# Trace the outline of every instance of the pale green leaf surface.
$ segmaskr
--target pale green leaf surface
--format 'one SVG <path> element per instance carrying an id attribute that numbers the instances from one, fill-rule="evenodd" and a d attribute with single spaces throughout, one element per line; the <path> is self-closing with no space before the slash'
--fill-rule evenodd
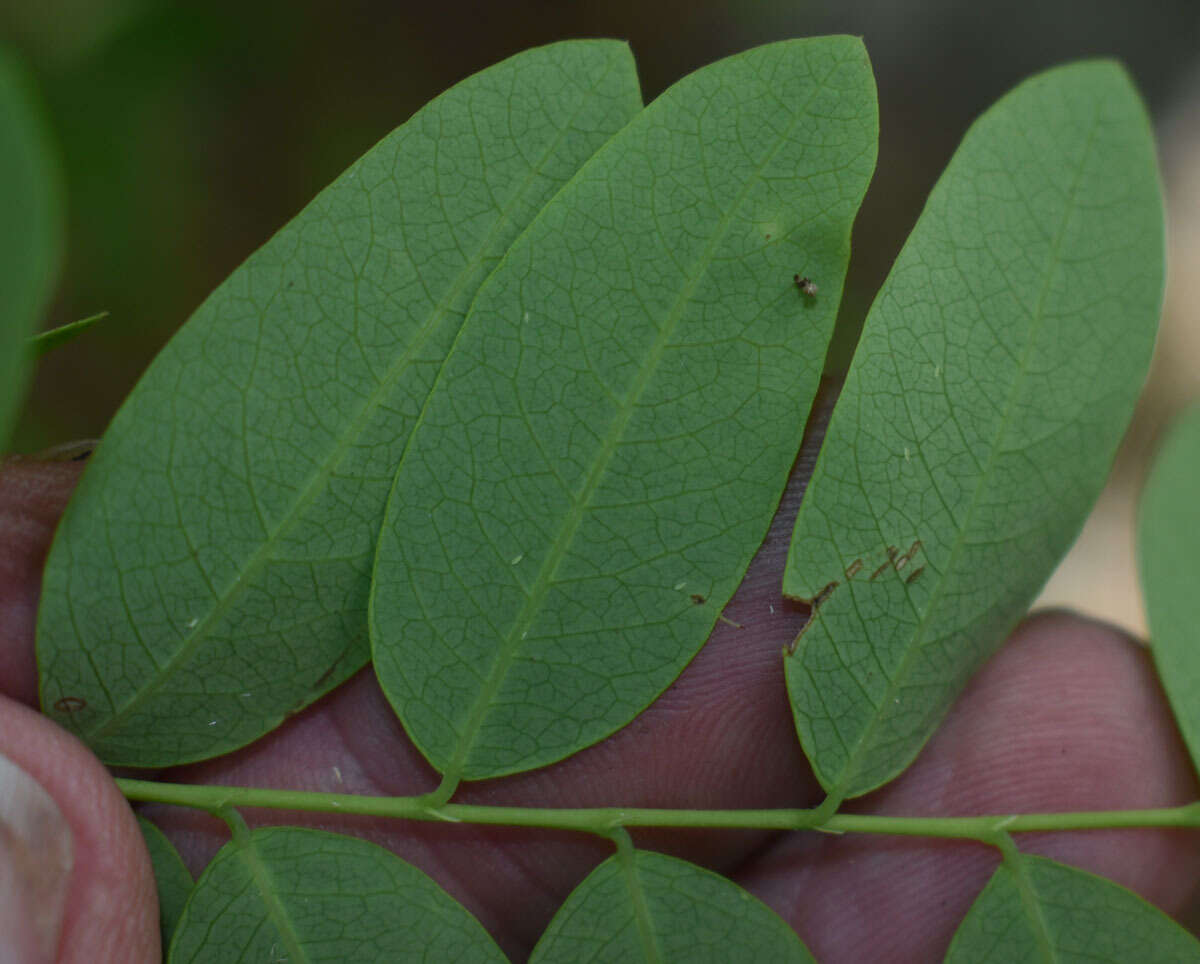
<path id="1" fill-rule="evenodd" d="M 783 583 L 787 596 L 820 601 L 784 666 L 799 738 L 822 784 L 834 798 L 861 794 L 889 780 L 910 763 L 969 678 L 1011 630 L 1073 539 L 1102 485 L 1146 372 L 1159 316 L 1163 282 L 1163 214 L 1152 139 L 1145 110 L 1122 68 L 1110 62 L 1085 62 L 1049 71 L 1020 85 L 975 122 L 939 181 L 870 313 L 797 520 Z"/>
<path id="2" fill-rule="evenodd" d="M 594 962 L 644 962 L 690 964 L 740 962 L 792 962 L 810 964 L 815 960 L 793 930 L 770 908 L 730 880 L 682 860 L 646 851 L 617 854 L 602 863 L 572 892 L 551 921 L 530 958 L 530 964 L 590 964 Z"/>
<path id="3" fill-rule="evenodd" d="M 1037 962 L 1041 964 L 1159 964 L 1183 964 L 1200 961 L 1200 943 L 1174 920 L 1127 889 L 1107 879 L 1041 857 L 1024 855 L 1000 865 L 958 928 L 945 959 L 948 964 L 1008 964 L 1012 962 Z"/>
<path id="4" fill-rule="evenodd" d="M 1141 498 L 1138 535 L 1139 566 L 1150 632 L 1151 648 L 1158 672 L 1193 762 L 1200 773 L 1200 560 L 1197 556 L 1197 537 L 1200 533 L 1200 406 L 1195 406 L 1178 420 L 1160 449 Z"/>
<path id="5" fill-rule="evenodd" d="M 169 964 L 283 964 L 416 961 L 496 964 L 507 959 L 477 920 L 424 873 L 378 845 L 354 838 L 306 829 L 284 827 L 255 830 L 230 842 L 217 854 L 196 883 L 170 947 Z"/>
<path id="6" fill-rule="evenodd" d="M 860 40 L 840 37 L 774 43 L 722 61 L 683 78 L 602 149 L 543 211 L 482 289 L 401 465 L 379 547 L 372 600 L 373 659 L 380 682 L 415 743 L 448 780 L 489 777 L 547 764 L 609 735 L 651 703 L 697 652 L 761 542 L 799 445 L 842 287 L 851 227 L 874 163 L 877 128 L 873 78 Z M 818 282 L 820 293 L 808 300 L 791 280 L 800 271 Z"/>
<path id="7" fill-rule="evenodd" d="M 73 341 L 88 330 L 95 324 L 108 316 L 108 311 L 103 311 L 78 320 L 40 333 L 28 341 L 28 349 L 34 358 L 39 358 Z"/>
<path id="8" fill-rule="evenodd" d="M 55 155 L 51 149 L 41 116 L 25 72 L 8 50 L 0 45 L 0 452 L 7 444 L 25 393 L 29 355 L 24 346 L 33 334 L 51 295 L 59 264 L 61 242 L 61 202 Z"/>
<path id="9" fill-rule="evenodd" d="M 151 366 L 110 426 L 60 525 L 45 574 L 38 642 L 43 708 L 82 736 L 107 763 L 155 767 L 216 755 L 250 742 L 348 677 L 368 660 L 366 613 L 373 548 L 397 462 L 478 285 L 541 206 L 607 138 L 641 108 L 629 48 L 614 41 L 572 41 L 523 53 L 468 79 L 432 102 L 361 158 L 214 292 Z"/>
<path id="10" fill-rule="evenodd" d="M 164 956 L 195 882 L 176 849 L 157 826 L 146 818 L 138 816 L 138 824 L 149 851 L 158 894 L 160 927 L 163 945 Z"/>

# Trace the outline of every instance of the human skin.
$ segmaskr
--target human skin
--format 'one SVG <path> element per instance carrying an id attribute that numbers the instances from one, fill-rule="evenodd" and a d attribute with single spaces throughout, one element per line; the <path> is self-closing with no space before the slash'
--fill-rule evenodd
<path id="1" fill-rule="evenodd" d="M 1028 618 L 968 687 L 911 768 L 887 787 L 845 805 L 846 812 L 922 816 L 1160 807 L 1197 800 L 1196 780 L 1145 649 L 1119 631 L 1072 614 L 1054 611 Z M 782 604 L 778 588 L 791 522 L 813 460 L 802 456 L 767 541 L 725 614 L 742 628 L 720 621 L 708 644 L 661 699 L 615 736 L 553 767 L 460 788 L 455 802 L 563 807 L 614 806 L 729 809 L 814 806 L 823 798 L 799 747 L 784 690 L 780 650 L 805 619 L 804 610 Z M 157 912 L 151 870 L 132 812 L 104 769 L 82 744 L 36 712 L 34 629 L 42 565 L 56 523 L 83 464 L 19 459 L 0 464 L 0 750 L 50 793 L 70 830 L 75 849 L 56 954 L 26 959 L 98 963 L 158 960 Z M 636 831 L 634 841 L 717 869 L 757 894 L 793 925 L 822 962 L 940 960 L 959 921 L 998 863 L 996 851 L 974 843 L 920 838 L 776 832 Z M 300 824 L 360 835 L 385 846 L 429 873 L 479 918 L 513 960 L 523 960 L 566 895 L 612 848 L 607 841 L 564 832 L 247 810 L 250 824 Z M 434 789 L 439 779 L 411 744 L 367 670 L 257 743 L 220 759 L 160 773 L 161 779 L 385 795 L 414 795 Z M 1200 833 L 1144 829 L 1021 835 L 1020 847 L 1108 876 L 1176 915 L 1187 907 L 1200 874 Z M 190 810 L 149 806 L 144 811 L 166 831 L 196 873 L 228 837 L 223 824 Z M 0 916 L 0 947 L 18 948 L 22 939 L 19 915 Z M 0 845 L 0 872 L 9 853 Z"/>

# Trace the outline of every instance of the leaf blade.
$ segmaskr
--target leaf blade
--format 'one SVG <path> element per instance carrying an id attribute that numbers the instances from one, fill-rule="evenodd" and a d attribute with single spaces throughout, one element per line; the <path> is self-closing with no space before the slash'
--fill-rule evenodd
<path id="1" fill-rule="evenodd" d="M 23 344 L 32 336 L 50 299 L 58 271 L 62 242 L 62 202 L 56 159 L 28 77 L 14 55 L 0 44 L 0 211 L 4 212 L 4 227 L 0 235 L 0 447 L 7 445 L 22 401 L 28 377 L 28 356 Z"/>
<path id="2" fill-rule="evenodd" d="M 1196 562 L 1195 534 L 1200 531 L 1200 509 L 1197 505 L 1196 494 L 1200 472 L 1200 407 L 1194 406 L 1176 421 L 1155 459 L 1140 500 L 1138 522 L 1138 550 L 1140 574 L 1150 632 L 1150 645 L 1156 667 L 1194 766 L 1200 771 L 1200 608 L 1196 588 L 1200 583 L 1200 567 Z"/>
<path id="3" fill-rule="evenodd" d="M 653 852 L 637 850 L 627 854 L 619 853 L 603 862 L 567 897 L 534 949 L 530 964 L 603 961 L 722 962 L 730 960 L 816 962 L 801 940 L 775 912 L 728 879 L 684 861 Z"/>
<path id="4" fill-rule="evenodd" d="M 1002 863 L 972 906 L 956 932 L 945 959 L 948 964 L 1041 960 L 1057 962 L 1122 962 L 1132 960 L 1151 962 L 1200 961 L 1200 943 L 1168 915 L 1115 882 L 1042 857 L 1020 854 Z"/>
<path id="5" fill-rule="evenodd" d="M 377 556 L 371 613 L 374 665 L 381 684 L 414 742 L 449 781 L 495 776 L 552 762 L 611 733 L 651 702 L 700 647 L 766 531 L 802 433 L 845 271 L 850 227 L 873 167 L 876 126 L 873 82 L 862 43 L 849 37 L 774 44 L 719 62 L 679 82 L 593 158 L 516 243 L 479 296 L 397 477 Z M 808 302 L 791 281 L 798 268 L 819 278 L 826 294 Z"/>
<path id="6" fill-rule="evenodd" d="M 155 767 L 205 758 L 245 745 L 345 679 L 367 661 L 365 618 L 371 556 L 395 464 L 476 288 L 526 222 L 588 156 L 641 106 L 631 56 L 624 43 L 573 40 L 517 55 L 463 82 L 434 101 L 367 153 L 215 291 L 151 367 L 114 420 L 61 523 L 47 566 L 38 643 L 43 708 L 82 736 L 109 763 Z"/>
<path id="7" fill-rule="evenodd" d="M 1103 481 L 1148 365 L 1162 293 L 1162 205 L 1148 120 L 1136 93 L 1119 65 L 1094 61 L 1055 69 L 1021 84 L 974 123 L 938 184 L 873 307 L 796 524 L 783 584 L 786 596 L 820 601 L 785 668 L 798 733 L 820 782 L 832 796 L 853 796 L 877 787 L 909 764 L 967 679 L 1006 636 L 1077 531 Z"/>
<path id="8" fill-rule="evenodd" d="M 215 857 L 198 880 L 171 942 L 169 961 L 173 964 L 222 963 L 235 960 L 311 962 L 439 960 L 505 962 L 505 957 L 479 922 L 423 872 L 377 845 L 356 838 L 300 828 L 281 827 L 255 830 L 228 843 Z"/>
<path id="9" fill-rule="evenodd" d="M 158 895 L 160 928 L 164 961 L 172 938 L 195 882 L 178 852 L 165 835 L 155 824 L 144 817 L 138 815 L 137 820 L 150 855 Z"/>

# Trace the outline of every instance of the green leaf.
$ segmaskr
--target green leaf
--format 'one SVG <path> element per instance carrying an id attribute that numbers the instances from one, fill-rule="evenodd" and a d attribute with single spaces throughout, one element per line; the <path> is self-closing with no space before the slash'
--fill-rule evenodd
<path id="1" fill-rule="evenodd" d="M 579 964 L 606 961 L 692 964 L 696 962 L 814 962 L 814 958 L 789 926 L 775 912 L 732 881 L 687 862 L 644 850 L 617 854 L 602 863 L 568 896 L 534 949 L 529 964 Z"/>
<path id="2" fill-rule="evenodd" d="M 945 959 L 948 964 L 983 964 L 1019 961 L 1092 964 L 1125 964 L 1129 962 L 1175 964 L 1200 960 L 1200 945 L 1187 931 L 1161 911 L 1112 881 L 1044 858 L 1022 854 L 1001 864 L 958 928 Z"/>
<path id="3" fill-rule="evenodd" d="M 28 77 L 13 55 L 0 44 L 0 210 L 3 214 L 0 230 L 0 451 L 8 443 L 24 394 L 28 373 L 28 353 L 22 348 L 33 334 L 52 293 L 59 266 L 62 242 L 62 216 L 57 161 Z"/>
<path id="4" fill-rule="evenodd" d="M 379 680 L 415 744 L 450 781 L 488 777 L 548 764 L 611 734 L 653 701 L 697 652 L 746 569 L 777 506 L 815 392 L 847 262 L 850 229 L 874 163 L 877 130 L 873 80 L 861 41 L 846 37 L 783 42 L 731 57 L 682 79 L 601 150 L 522 236 L 481 291 L 399 471 L 378 551 L 372 602 L 373 657 Z M 800 270 L 821 284 L 817 298 L 801 295 L 791 278 Z"/>
<path id="5" fill-rule="evenodd" d="M 368 660 L 366 612 L 373 549 L 397 462 L 478 286 L 541 206 L 640 105 L 632 57 L 624 43 L 565 42 L 519 55 L 470 78 L 429 104 L 365 155 L 218 288 L 164 350 L 116 416 L 64 517 L 47 566 L 38 639 L 43 708 L 77 731 L 107 763 L 140 766 L 167 765 L 223 753 L 255 739 L 347 678 Z"/>
<path id="6" fill-rule="evenodd" d="M 1200 773 L 1200 578 L 1200 560 L 1197 556 L 1197 535 L 1200 529 L 1200 404 L 1179 418 L 1161 447 L 1141 497 L 1138 538 L 1139 566 L 1149 625 L 1151 648 L 1159 675 L 1195 766 Z"/>
<path id="7" fill-rule="evenodd" d="M 505 957 L 479 922 L 424 873 L 377 845 L 359 839 L 312 830 L 285 827 L 258 830 L 236 837 L 216 855 L 196 884 L 170 947 L 169 964 L 251 962 L 300 964 L 405 961 L 506 962 Z"/>
<path id="8" fill-rule="evenodd" d="M 160 924 L 164 957 L 194 884 L 192 877 L 175 848 L 159 828 L 149 820 L 139 816 L 138 824 L 149 851 L 157 888 Z"/>
<path id="9" fill-rule="evenodd" d="M 109 316 L 106 310 L 81 319 L 40 333 L 28 341 L 28 348 L 34 358 L 39 358 L 60 347 L 69 343 L 92 327 L 96 323 Z"/>
<path id="10" fill-rule="evenodd" d="M 1109 62 L 1083 62 L 1037 75 L 1008 94 L 973 125 L 945 171 L 873 306 L 796 523 L 784 579 L 785 595 L 816 602 L 814 616 L 784 664 L 798 733 L 819 780 L 834 799 L 864 793 L 892 778 L 910 763 L 969 678 L 1006 637 L 1074 537 L 1103 483 L 1145 374 L 1156 331 L 1163 288 L 1163 213 L 1152 138 L 1144 108 L 1121 66 Z"/>

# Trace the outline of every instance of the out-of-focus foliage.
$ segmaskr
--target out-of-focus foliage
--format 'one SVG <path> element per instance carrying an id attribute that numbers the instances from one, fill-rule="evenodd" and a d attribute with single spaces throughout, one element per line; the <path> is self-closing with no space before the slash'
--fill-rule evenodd
<path id="1" fill-rule="evenodd" d="M 1073 57 L 1115 55 L 1127 63 L 1153 108 L 1160 106 L 1200 47 L 1194 0 L 1169 0 L 1149 6 L 1099 0 L 1083 16 L 1072 0 L 948 4 L 926 0 L 894 5 L 871 0 L 740 3 L 729 0 L 557 4 L 520 0 L 494 8 L 451 2 L 428 5 L 356 0 L 334 7 L 312 0 L 159 4 L 145 0 L 63 0 L 54 4 L 0 3 L 0 34 L 31 61 L 51 108 L 53 128 L 64 150 L 70 215 L 66 276 L 46 325 L 60 325 L 108 308 L 106 325 L 43 361 L 15 446 L 27 450 L 67 438 L 98 435 L 150 359 L 212 288 L 351 161 L 430 98 L 464 77 L 522 49 L 567 37 L 619 37 L 632 43 L 647 101 L 689 70 L 755 44 L 796 36 L 842 33 L 863 35 L 874 61 L 883 118 L 878 170 L 855 230 L 855 251 L 831 363 L 843 369 L 869 302 L 967 121 L 1022 77 Z"/>

